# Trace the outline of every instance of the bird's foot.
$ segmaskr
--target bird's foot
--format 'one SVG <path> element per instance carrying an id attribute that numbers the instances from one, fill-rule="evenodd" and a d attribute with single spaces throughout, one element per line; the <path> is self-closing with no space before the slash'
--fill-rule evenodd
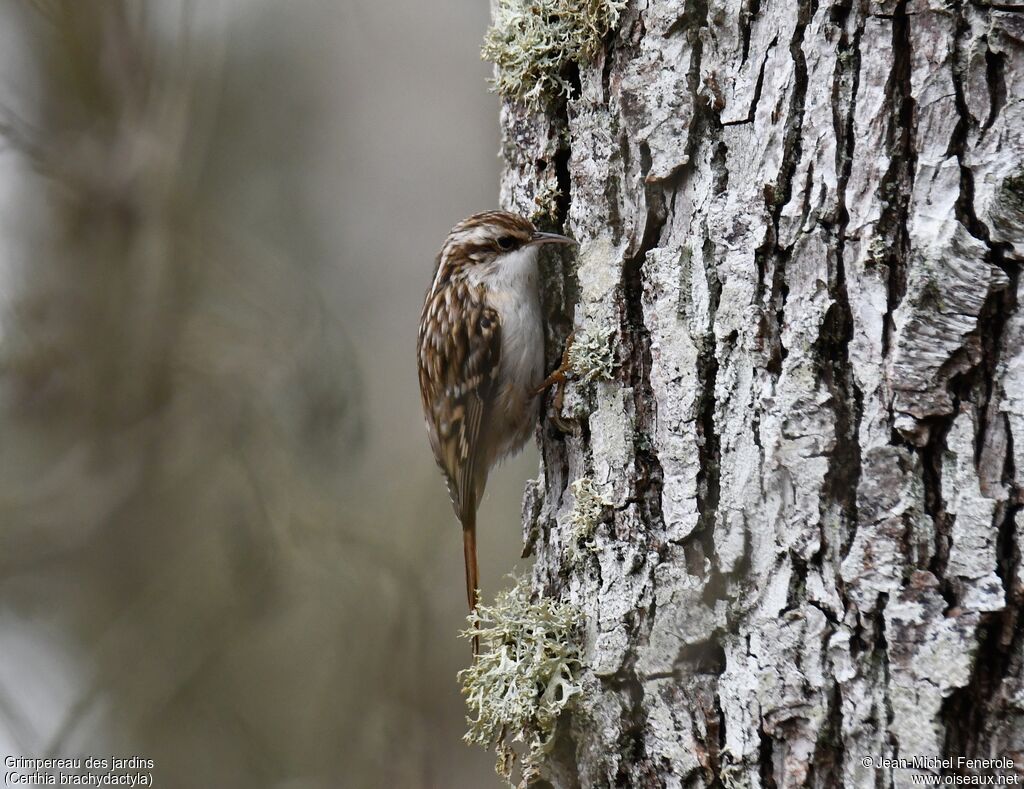
<path id="1" fill-rule="evenodd" d="M 553 409 L 550 419 L 559 431 L 566 434 L 576 432 L 577 425 L 574 420 L 567 420 L 562 417 L 562 410 L 566 385 L 572 373 L 569 356 L 575 335 L 574 330 L 567 338 L 560 366 L 546 378 L 535 391 L 535 395 L 541 395 L 550 388 L 555 387 L 555 393 L 552 405 Z"/>

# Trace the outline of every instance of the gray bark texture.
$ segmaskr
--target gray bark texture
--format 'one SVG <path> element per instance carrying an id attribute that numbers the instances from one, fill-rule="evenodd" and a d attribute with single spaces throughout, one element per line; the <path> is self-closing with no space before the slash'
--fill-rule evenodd
<path id="1" fill-rule="evenodd" d="M 562 718 L 545 777 L 555 787 L 909 787 L 916 770 L 877 768 L 879 758 L 1007 757 L 1024 766 L 1022 495 L 1024 488 L 1024 328 L 1018 272 L 1024 245 L 1024 5 L 932 0 L 642 0 L 630 3 L 595 60 L 572 68 L 573 96 L 539 111 L 507 100 L 503 107 L 503 205 L 529 215 L 553 199 L 551 223 L 580 240 L 579 253 L 547 265 L 548 363 L 553 369 L 571 328 L 584 352 L 611 348 L 610 374 L 570 383 L 561 413 L 578 427 L 564 434 L 546 420 L 540 431 L 542 466 L 523 499 L 526 552 L 535 555 L 534 589 L 578 605 L 584 615 L 584 691 Z"/>

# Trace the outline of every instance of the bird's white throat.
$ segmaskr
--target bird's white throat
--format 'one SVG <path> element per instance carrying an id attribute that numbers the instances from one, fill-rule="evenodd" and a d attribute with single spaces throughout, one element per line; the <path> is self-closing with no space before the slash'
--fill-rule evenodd
<path id="1" fill-rule="evenodd" d="M 468 278 L 472 284 L 486 283 L 490 290 L 521 292 L 528 290 L 536 291 L 538 246 L 526 246 L 499 256 L 489 263 L 474 266 Z"/>

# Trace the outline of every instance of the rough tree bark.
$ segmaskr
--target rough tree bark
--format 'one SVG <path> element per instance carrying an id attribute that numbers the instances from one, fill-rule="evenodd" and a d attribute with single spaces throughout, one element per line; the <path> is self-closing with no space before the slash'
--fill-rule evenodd
<path id="1" fill-rule="evenodd" d="M 1024 5 L 936 0 L 643 0 L 630 3 L 598 58 L 573 70 L 574 96 L 541 112 L 505 101 L 503 205 L 531 215 L 560 188 L 553 219 L 581 241 L 577 259 L 555 264 L 546 281 L 552 367 L 570 327 L 592 347 L 608 338 L 615 362 L 609 379 L 570 384 L 562 413 L 578 420 L 575 435 L 542 428 L 542 472 L 524 496 L 524 535 L 536 559 L 534 588 L 577 604 L 585 614 L 586 691 L 563 718 L 546 776 L 554 786 L 909 786 L 914 770 L 866 767 L 864 759 L 946 756 L 1009 757 L 1024 765 L 1022 494 L 1024 478 L 1024 317 L 1020 310 L 1018 268 L 1024 256 Z M 596 503 L 601 516 L 580 531 L 581 513 Z"/>

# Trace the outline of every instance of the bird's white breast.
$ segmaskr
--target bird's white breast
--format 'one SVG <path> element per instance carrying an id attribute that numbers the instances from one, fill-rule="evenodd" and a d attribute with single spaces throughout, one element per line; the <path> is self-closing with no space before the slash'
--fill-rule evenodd
<path id="1" fill-rule="evenodd" d="M 531 434 L 536 416 L 534 391 L 543 379 L 544 343 L 542 317 L 538 290 L 537 247 L 526 247 L 506 255 L 475 272 L 477 280 L 486 284 L 488 302 L 498 313 L 501 329 L 501 356 L 495 406 L 496 455 L 500 456 L 519 449 Z"/>

